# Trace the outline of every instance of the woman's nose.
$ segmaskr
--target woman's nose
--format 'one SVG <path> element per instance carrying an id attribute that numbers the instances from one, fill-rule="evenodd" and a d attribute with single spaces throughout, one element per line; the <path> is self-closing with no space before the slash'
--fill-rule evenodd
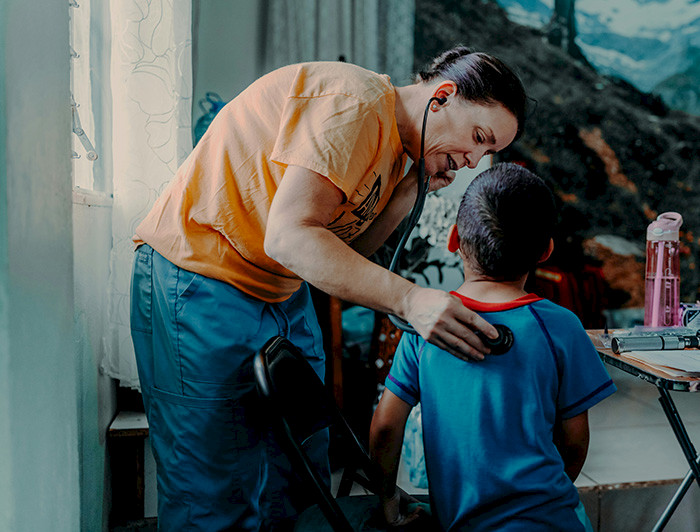
<path id="1" fill-rule="evenodd" d="M 486 150 L 477 150 L 465 155 L 466 166 L 472 169 L 476 168 L 481 159 L 484 155 Z"/>

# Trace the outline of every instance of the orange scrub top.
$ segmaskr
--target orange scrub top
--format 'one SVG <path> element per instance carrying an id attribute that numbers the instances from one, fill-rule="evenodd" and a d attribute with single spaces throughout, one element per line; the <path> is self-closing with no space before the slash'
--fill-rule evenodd
<path id="1" fill-rule="evenodd" d="M 174 264 L 184 269 L 226 282 L 252 296 L 268 302 L 284 301 L 300 287 L 301 279 L 265 254 L 262 244 L 271 203 L 288 165 L 301 166 L 325 176 L 344 193 L 345 200 L 336 211 L 328 228 L 348 244 L 361 234 L 386 205 L 394 188 L 403 177 L 406 160 L 395 119 L 395 92 L 389 78 L 347 63 L 315 62 L 287 66 L 262 76 L 223 108 L 136 231 L 135 245 L 146 243 Z"/>

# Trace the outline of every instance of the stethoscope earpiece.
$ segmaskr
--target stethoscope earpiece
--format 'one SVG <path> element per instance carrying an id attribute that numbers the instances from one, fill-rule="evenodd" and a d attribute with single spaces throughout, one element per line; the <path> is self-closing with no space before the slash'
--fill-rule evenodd
<path id="1" fill-rule="evenodd" d="M 439 110 L 439 105 L 443 105 L 447 102 L 447 98 L 445 97 L 435 97 L 431 98 L 431 102 L 433 102 L 430 107 L 431 111 L 435 111 Z"/>

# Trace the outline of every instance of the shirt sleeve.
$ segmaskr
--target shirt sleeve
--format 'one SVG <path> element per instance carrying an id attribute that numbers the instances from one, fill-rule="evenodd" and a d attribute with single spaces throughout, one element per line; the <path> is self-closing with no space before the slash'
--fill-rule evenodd
<path id="1" fill-rule="evenodd" d="M 401 338 L 394 356 L 392 366 L 385 382 L 385 386 L 398 397 L 410 405 L 415 406 L 420 400 L 418 373 L 419 371 L 419 363 L 420 347 L 423 341 L 418 335 L 408 333 L 404 333 Z"/>
<path id="2" fill-rule="evenodd" d="M 326 177 L 349 197 L 376 159 L 382 130 L 378 113 L 371 106 L 361 103 L 354 97 L 342 93 L 310 97 L 289 96 L 286 101 L 271 158 L 274 162 L 285 165 L 295 165 L 310 169 Z"/>
<path id="3" fill-rule="evenodd" d="M 559 415 L 564 419 L 572 418 L 589 409 L 613 393 L 617 390 L 589 337 L 578 319 L 572 313 L 570 317 L 571 323 L 566 326 L 567 333 L 560 339 L 562 347 L 557 350 L 562 364 L 558 408 Z"/>

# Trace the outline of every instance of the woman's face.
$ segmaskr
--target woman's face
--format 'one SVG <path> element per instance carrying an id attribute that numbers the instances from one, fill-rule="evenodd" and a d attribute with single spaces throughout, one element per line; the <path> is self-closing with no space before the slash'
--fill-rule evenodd
<path id="1" fill-rule="evenodd" d="M 449 105 L 437 107 L 437 112 L 431 109 L 427 121 L 425 141 L 425 155 L 426 175 L 441 176 L 448 171 L 455 171 L 465 166 L 474 169 L 484 155 L 495 153 L 508 146 L 514 139 L 517 132 L 517 121 L 514 115 L 500 103 L 491 105 L 479 104 L 452 97 Z"/>

